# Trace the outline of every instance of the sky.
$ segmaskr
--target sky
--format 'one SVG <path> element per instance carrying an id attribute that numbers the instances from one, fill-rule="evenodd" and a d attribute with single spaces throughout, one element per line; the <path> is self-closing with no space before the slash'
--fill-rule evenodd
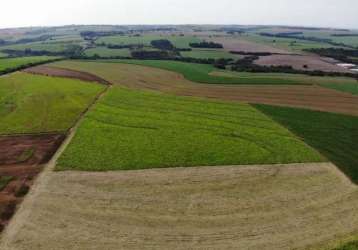
<path id="1" fill-rule="evenodd" d="M 54 26 L 74 24 L 244 24 L 312 26 L 319 27 L 358 28 L 358 0 L 352 0 L 248 0 L 63 0 L 59 1 L 47 0 L 3 0 L 1 4 L 0 28 L 36 26 Z"/>

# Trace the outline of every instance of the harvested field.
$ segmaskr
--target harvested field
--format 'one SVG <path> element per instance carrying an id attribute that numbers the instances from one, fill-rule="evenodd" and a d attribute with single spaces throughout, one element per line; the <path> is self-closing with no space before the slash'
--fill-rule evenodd
<path id="1" fill-rule="evenodd" d="M 33 182 L 35 177 L 41 172 L 42 168 L 41 164 L 46 163 L 52 156 L 64 139 L 64 135 L 56 134 L 51 134 L 47 135 L 10 136 L 0 137 L 0 180 L 6 179 L 0 191 L 0 232 L 11 218 L 17 206 L 22 200 L 23 196 L 25 196 Z"/>
<path id="2" fill-rule="evenodd" d="M 316 56 L 291 55 L 290 55 L 273 55 L 269 56 L 263 56 L 254 62 L 259 65 L 266 66 L 282 66 L 291 65 L 294 69 L 301 70 L 314 71 L 316 70 L 328 72 L 334 72 L 351 73 L 351 71 L 342 67 L 336 65 L 325 61 L 321 58 Z M 304 67 L 306 64 L 307 68 Z"/>
<path id="3" fill-rule="evenodd" d="M 110 82 L 132 88 L 156 90 L 179 95 L 188 96 L 194 96 L 214 98 L 224 100 L 278 105 L 285 106 L 305 108 L 322 111 L 326 111 L 347 114 L 358 115 L 358 97 L 347 93 L 342 93 L 338 91 L 317 86 L 299 86 L 295 85 L 279 86 L 269 86 L 265 85 L 257 86 L 241 86 L 206 84 L 198 84 L 187 80 L 180 74 L 155 68 L 124 64 L 114 63 L 101 63 L 69 62 L 61 62 L 54 64 L 63 67 L 67 67 L 71 69 L 90 72 L 103 78 Z"/>
<path id="4" fill-rule="evenodd" d="M 358 191 L 332 164 L 295 164 L 291 165 L 190 168 L 98 173 L 78 172 L 50 172 L 36 187 L 24 204 L 3 236 L 0 247 L 4 250 L 23 250 L 34 249 L 38 250 L 111 249 L 277 249 L 302 249 L 309 246 L 315 246 L 339 237 L 346 236 L 358 230 Z"/>
<path id="5" fill-rule="evenodd" d="M 243 39 L 245 38 L 237 37 L 216 37 L 211 39 L 209 39 L 217 43 L 219 43 L 223 44 L 224 48 L 225 49 L 229 51 L 234 51 L 253 52 L 265 52 L 274 53 L 285 54 L 289 54 L 294 53 L 289 51 L 258 43 L 251 41 Z"/>
<path id="6" fill-rule="evenodd" d="M 102 83 L 103 84 L 107 84 L 109 83 L 105 80 L 95 75 L 89 73 L 72 70 L 60 68 L 52 67 L 42 65 L 34 67 L 25 69 L 24 72 L 29 73 L 43 75 L 48 76 L 61 77 L 77 79 L 85 81 Z"/>

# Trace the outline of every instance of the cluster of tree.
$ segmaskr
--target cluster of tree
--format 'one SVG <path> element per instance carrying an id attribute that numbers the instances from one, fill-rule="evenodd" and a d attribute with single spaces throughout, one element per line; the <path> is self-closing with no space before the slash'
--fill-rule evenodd
<path id="1" fill-rule="evenodd" d="M 97 44 L 100 46 L 105 46 L 110 49 L 140 49 L 144 47 L 145 46 L 141 44 L 137 44 L 123 45 L 109 44 L 105 44 L 103 43 L 101 44 Z"/>
<path id="2" fill-rule="evenodd" d="M 151 45 L 155 48 L 162 50 L 170 50 L 170 51 L 175 49 L 174 45 L 168 40 L 166 39 L 161 39 L 157 40 L 153 40 L 151 41 Z"/>
<path id="3" fill-rule="evenodd" d="M 53 59 L 40 62 L 32 63 L 30 63 L 23 65 L 12 68 L 8 68 L 3 70 L 0 70 L 0 75 L 7 74 L 21 70 L 31 67 L 32 67 L 36 66 L 53 62 L 61 60 L 64 60 L 60 58 L 58 59 Z"/>
<path id="4" fill-rule="evenodd" d="M 120 35 L 124 35 L 125 33 L 121 31 L 84 31 L 79 34 L 86 40 L 91 40 L 95 39 L 99 37 L 107 36 Z"/>
<path id="5" fill-rule="evenodd" d="M 330 57 L 343 62 L 350 63 L 358 63 L 358 59 L 354 59 L 354 58 L 358 58 L 358 49 L 352 50 L 340 48 L 314 48 L 310 49 L 306 49 L 305 51 L 311 52 L 325 57 Z"/>
<path id="6" fill-rule="evenodd" d="M 165 50 L 156 50 L 150 51 L 140 50 L 136 50 L 131 52 L 131 56 L 135 59 L 156 59 L 154 60 L 167 59 L 174 58 L 175 56 L 175 54 L 173 52 Z"/>
<path id="7" fill-rule="evenodd" d="M 276 53 L 266 52 L 253 52 L 237 51 L 230 51 L 230 53 L 235 54 L 249 56 L 268 56 L 273 55 Z"/>
<path id="8" fill-rule="evenodd" d="M 195 43 L 189 43 L 190 47 L 197 48 L 216 48 L 220 49 L 223 48 L 223 45 L 219 43 L 212 42 L 208 42 L 204 41 L 205 42 Z"/>

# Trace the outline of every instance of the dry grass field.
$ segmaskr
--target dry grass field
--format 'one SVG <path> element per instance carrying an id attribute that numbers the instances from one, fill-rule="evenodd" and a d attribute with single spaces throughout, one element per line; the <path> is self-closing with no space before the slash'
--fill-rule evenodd
<path id="1" fill-rule="evenodd" d="M 0 246 L 1 250 L 21 250 L 34 249 L 38 250 L 121 249 L 305 249 L 312 246 L 321 246 L 322 242 L 349 235 L 358 230 L 358 190 L 332 164 L 322 163 L 320 164 L 304 164 L 260 166 L 182 168 L 99 173 L 81 172 L 49 172 L 41 178 L 4 234 Z"/>
<path id="2" fill-rule="evenodd" d="M 162 91 L 168 93 L 186 96 L 193 96 L 214 98 L 224 100 L 236 101 L 254 103 L 272 104 L 276 105 L 305 108 L 322 111 L 327 111 L 347 114 L 358 115 L 358 97 L 350 94 L 317 86 L 292 85 L 282 86 L 276 86 L 242 85 L 238 86 L 218 84 L 202 84 L 194 83 L 185 79 L 181 74 L 165 70 L 149 67 L 117 63 L 107 63 L 85 62 L 67 61 L 58 63 L 52 65 L 79 71 L 89 72 L 98 76 L 112 83 L 136 89 L 146 89 Z"/>

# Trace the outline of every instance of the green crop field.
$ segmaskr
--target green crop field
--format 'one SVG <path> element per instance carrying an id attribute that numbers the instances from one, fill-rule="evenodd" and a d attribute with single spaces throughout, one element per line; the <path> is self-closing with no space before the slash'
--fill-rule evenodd
<path id="1" fill-rule="evenodd" d="M 0 77 L 0 134 L 25 133 L 31 133 L 61 131 L 67 130 L 94 99 L 104 88 L 104 86 L 97 84 L 85 82 L 78 80 L 40 76 L 24 73 L 15 73 L 13 74 Z"/>
<path id="2" fill-rule="evenodd" d="M 126 45 L 139 44 L 147 46 L 151 46 L 151 41 L 161 39 L 167 39 L 171 41 L 175 47 L 180 48 L 190 48 L 189 43 L 193 43 L 202 41 L 200 39 L 193 36 L 180 36 L 160 35 L 156 35 L 152 34 L 154 35 L 131 36 L 111 36 L 103 37 L 97 40 L 96 43 L 98 44 L 102 43 L 109 44 Z"/>
<path id="3" fill-rule="evenodd" d="M 128 90 L 117 86 L 111 88 L 93 109 L 86 116 L 69 146 L 59 160 L 57 170 L 92 170 L 96 171 L 195 166 L 268 163 L 313 162 L 318 162 L 324 160 L 319 154 L 307 146 L 285 129 L 249 105 L 221 102 L 217 102 L 201 99 L 180 97 L 152 92 Z"/>
<path id="4" fill-rule="evenodd" d="M 330 88 L 341 91 L 350 93 L 354 95 L 358 95 L 358 83 L 357 81 L 355 82 L 342 84 L 338 83 L 328 83 L 322 84 L 322 86 Z"/>
<path id="5" fill-rule="evenodd" d="M 59 57 L 43 56 L 35 56 L 31 57 L 26 57 L 8 58 L 4 58 L 0 59 L 0 72 L 4 70 L 16 68 L 21 66 L 26 65 L 33 63 L 36 63 L 48 61 L 58 58 Z"/>
<path id="6" fill-rule="evenodd" d="M 240 57 L 239 55 L 235 55 L 228 52 L 224 50 L 203 49 L 202 49 L 193 49 L 192 51 L 188 51 L 180 52 L 181 56 L 184 57 L 194 58 L 205 59 L 217 59 L 224 58 L 239 59 Z"/>
<path id="7" fill-rule="evenodd" d="M 85 51 L 85 55 L 88 56 L 93 56 L 97 54 L 98 55 L 102 57 L 114 57 L 118 56 L 123 57 L 131 57 L 131 51 L 128 49 L 111 49 L 104 47 L 99 47 L 95 48 L 88 49 Z"/>
<path id="8" fill-rule="evenodd" d="M 358 117 L 329 113 L 300 109 L 270 106 L 266 105 L 255 105 L 256 108 L 271 117 L 276 121 L 285 126 L 294 133 L 301 138 L 308 144 L 315 148 L 328 159 L 334 163 L 348 176 L 355 182 L 358 183 Z"/>

